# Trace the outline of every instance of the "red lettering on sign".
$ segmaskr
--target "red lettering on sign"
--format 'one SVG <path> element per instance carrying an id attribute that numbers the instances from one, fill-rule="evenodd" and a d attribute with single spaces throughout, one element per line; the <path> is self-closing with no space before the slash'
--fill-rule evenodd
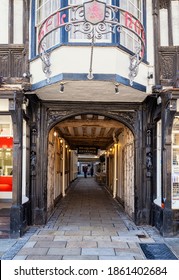
<path id="1" fill-rule="evenodd" d="M 136 33 L 139 35 L 141 35 L 141 22 L 140 24 L 139 20 L 136 20 L 134 24 L 134 28 Z"/>
<path id="2" fill-rule="evenodd" d="M 38 37 L 38 42 L 42 41 L 41 40 L 45 35 L 44 26 L 42 26 L 42 28 L 40 30 Z"/>
<path id="3" fill-rule="evenodd" d="M 62 16 L 59 11 L 57 14 L 57 27 L 59 27 L 63 24 L 65 23 L 64 20 L 65 19 L 67 15 L 66 14 L 62 14 Z"/>
<path id="4" fill-rule="evenodd" d="M 66 18 L 66 14 L 63 14 L 61 17 L 61 24 L 64 24 L 65 23 L 64 20 Z"/>
<path id="5" fill-rule="evenodd" d="M 127 12 L 125 12 L 125 26 L 131 29 L 133 28 L 133 23 L 132 16 Z"/>
<path id="6" fill-rule="evenodd" d="M 45 33 L 47 33 L 52 30 L 53 26 L 52 23 L 53 25 L 53 20 L 52 22 L 53 17 L 51 16 L 46 20 L 45 29 Z"/>
<path id="7" fill-rule="evenodd" d="M 62 14 L 61 16 L 60 12 L 57 12 L 57 13 L 53 15 L 46 19 L 46 20 L 41 27 L 38 35 L 38 42 L 40 43 L 45 35 L 51 31 L 52 31 L 57 28 L 64 24 L 65 24 L 64 18 L 65 19 L 67 15 L 66 14 Z"/>

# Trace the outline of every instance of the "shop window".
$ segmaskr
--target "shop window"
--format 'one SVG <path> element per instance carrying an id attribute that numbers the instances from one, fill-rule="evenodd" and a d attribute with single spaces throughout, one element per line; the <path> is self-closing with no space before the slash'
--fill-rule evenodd
<path id="1" fill-rule="evenodd" d="M 157 196 L 155 200 L 153 201 L 160 206 L 161 206 L 161 176 L 162 167 L 161 162 L 161 156 L 162 148 L 161 150 L 162 145 L 161 130 L 161 120 L 157 122 L 157 191 L 156 196 Z"/>
<path id="2" fill-rule="evenodd" d="M 0 136 L 5 136 L 10 135 L 10 124 L 8 123 L 3 123 L 5 124 L 1 123 L 0 124 Z"/>
<path id="3" fill-rule="evenodd" d="M 172 137 L 172 208 L 175 209 L 179 209 L 179 119 L 177 116 L 174 120 L 173 126 Z"/>
<path id="4" fill-rule="evenodd" d="M 60 1 L 58 0 L 37 0 L 36 3 L 36 33 L 38 37 L 38 34 L 40 26 L 44 20 L 48 18 L 50 15 L 59 9 L 59 5 Z M 60 29 L 58 29 L 52 32 L 48 35 L 47 36 L 45 40 L 46 49 L 47 49 L 59 43 L 60 43 Z M 38 39 L 37 40 L 38 42 Z"/>
<path id="5" fill-rule="evenodd" d="M 0 126 L 0 191 L 3 192 L 11 192 L 12 190 L 12 182 L 13 164 L 13 149 L 12 151 L 13 145 L 12 130 L 12 126 L 11 117 L 6 115 L 1 115 Z"/>
<path id="6" fill-rule="evenodd" d="M 120 0 L 120 8 L 126 10 L 134 16 L 142 23 L 143 23 L 143 1 L 141 0 Z M 137 48 L 140 46 L 140 42 L 137 36 L 130 31 L 126 29 L 122 29 L 124 30 L 120 33 L 120 45 L 124 46 L 125 47 L 131 51 L 135 53 Z M 120 15 L 120 19 L 121 23 L 125 25 L 125 19 L 126 21 L 124 14 L 121 13 Z"/>
<path id="7" fill-rule="evenodd" d="M 0 137 L 0 191 L 3 192 L 11 192 L 12 190 L 12 181 L 13 165 L 12 146 L 13 141 L 12 137 Z"/>

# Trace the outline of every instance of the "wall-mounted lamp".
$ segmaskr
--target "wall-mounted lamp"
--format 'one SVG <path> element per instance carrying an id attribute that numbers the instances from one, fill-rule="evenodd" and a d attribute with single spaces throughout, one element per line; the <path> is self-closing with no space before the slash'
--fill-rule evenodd
<path id="1" fill-rule="evenodd" d="M 157 99 L 157 105 L 161 104 L 162 101 L 160 95 Z"/>
<path id="2" fill-rule="evenodd" d="M 60 85 L 60 93 L 63 93 L 64 91 L 64 83 L 61 82 Z"/>
<path id="3" fill-rule="evenodd" d="M 54 131 L 54 135 L 56 138 L 57 134 L 57 131 Z"/>
<path id="4" fill-rule="evenodd" d="M 24 72 L 22 76 L 24 77 L 22 78 L 28 78 L 32 77 L 32 73 L 31 75 L 30 72 Z"/>
<path id="5" fill-rule="evenodd" d="M 25 96 L 23 99 L 22 105 L 22 109 L 25 111 L 29 104 L 29 98 L 28 100 Z"/>
<path id="6" fill-rule="evenodd" d="M 3 84 L 4 83 L 3 78 L 4 77 L 0 76 L 0 87 L 2 83 Z"/>
<path id="7" fill-rule="evenodd" d="M 119 94 L 119 85 L 121 84 L 118 83 L 116 84 L 115 85 L 115 94 Z"/>
<path id="8" fill-rule="evenodd" d="M 147 78 L 149 79 L 153 79 L 153 73 L 148 72 L 148 74 Z"/>

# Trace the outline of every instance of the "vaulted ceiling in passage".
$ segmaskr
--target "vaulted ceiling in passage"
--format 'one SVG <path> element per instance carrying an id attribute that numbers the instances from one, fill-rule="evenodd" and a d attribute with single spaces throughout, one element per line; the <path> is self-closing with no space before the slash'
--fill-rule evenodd
<path id="1" fill-rule="evenodd" d="M 82 114 L 65 120 L 56 125 L 56 129 L 58 130 L 60 136 L 64 138 L 68 143 L 73 150 L 79 147 L 95 147 L 104 150 L 111 145 L 114 141 L 114 137 L 118 136 L 123 131 L 124 125 L 118 121 L 110 119 L 104 116 L 97 115 L 91 114 Z"/>

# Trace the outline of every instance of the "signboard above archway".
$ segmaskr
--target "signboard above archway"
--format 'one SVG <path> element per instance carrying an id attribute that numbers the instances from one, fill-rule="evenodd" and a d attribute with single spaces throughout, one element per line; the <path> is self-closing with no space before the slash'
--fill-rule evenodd
<path id="1" fill-rule="evenodd" d="M 43 70 L 49 80 L 49 78 L 51 73 L 50 68 L 51 65 L 50 60 L 50 53 L 46 49 L 45 39 L 50 33 L 59 28 L 65 27 L 66 31 L 80 32 L 87 35 L 87 37 L 91 42 L 92 49 L 91 51 L 90 72 L 88 76 L 89 80 L 93 78 L 92 71 L 92 61 L 93 47 L 95 43 L 95 39 L 100 39 L 104 36 L 109 33 L 122 32 L 126 30 L 133 33 L 137 37 L 136 44 L 137 42 L 135 53 L 130 57 L 129 74 L 130 83 L 132 86 L 134 78 L 137 76 L 139 64 L 142 60 L 144 56 L 145 44 L 145 33 L 144 28 L 141 22 L 133 15 L 126 10 L 122 9 L 117 6 L 109 5 L 101 1 L 95 0 L 91 0 L 93 1 L 88 1 L 81 5 L 70 5 L 59 9 L 54 13 L 49 16 L 41 25 L 39 29 L 38 38 L 38 51 L 41 58 L 43 62 Z"/>

